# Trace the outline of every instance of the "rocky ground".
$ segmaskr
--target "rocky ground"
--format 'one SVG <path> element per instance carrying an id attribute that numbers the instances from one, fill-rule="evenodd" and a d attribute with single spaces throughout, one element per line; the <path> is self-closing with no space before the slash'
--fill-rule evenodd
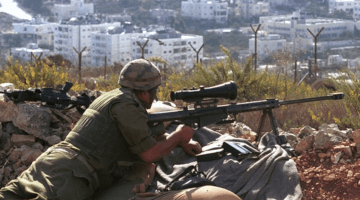
<path id="1" fill-rule="evenodd" d="M 294 148 L 297 155 L 293 159 L 297 164 L 300 179 L 304 197 L 303 199 L 331 199 L 335 200 L 350 199 L 360 199 L 360 149 L 360 130 L 339 130 L 336 124 L 324 124 L 316 129 L 308 126 L 293 128 L 288 131 L 279 130 L 280 134 L 285 135 L 290 145 Z M 36 103 L 24 103 L 14 104 L 12 101 L 6 102 L 0 96 L 0 188 L 13 179 L 23 171 L 43 152 L 50 146 L 59 142 L 64 139 L 74 125 L 81 116 L 76 109 L 65 110 L 61 110 L 45 107 L 41 107 Z M 208 127 L 223 134 L 228 133 L 236 137 L 246 138 L 255 143 L 256 133 L 243 123 L 235 122 L 237 123 L 219 126 L 210 126 Z M 0 89 L 13 88 L 11 84 L 7 85 L 1 84 Z"/>

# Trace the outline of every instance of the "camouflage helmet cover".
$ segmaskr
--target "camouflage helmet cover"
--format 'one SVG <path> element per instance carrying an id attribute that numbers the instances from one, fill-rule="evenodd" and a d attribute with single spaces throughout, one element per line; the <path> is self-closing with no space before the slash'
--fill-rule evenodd
<path id="1" fill-rule="evenodd" d="M 152 63 L 150 61 L 143 59 L 137 59 L 132 61 L 131 61 L 124 66 L 120 73 L 119 84 L 122 86 L 138 90 L 149 90 L 158 86 L 161 84 L 161 77 L 159 69 Z"/>

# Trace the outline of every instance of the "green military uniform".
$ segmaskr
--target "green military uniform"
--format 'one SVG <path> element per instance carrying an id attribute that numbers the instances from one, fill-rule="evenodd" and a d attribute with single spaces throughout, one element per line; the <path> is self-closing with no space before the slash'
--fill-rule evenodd
<path id="1" fill-rule="evenodd" d="M 26 170 L 16 179 L 11 181 L 4 188 L 0 189 L 0 199 L 19 199 L 23 198 L 28 199 L 82 199 L 91 198 L 95 192 L 100 189 L 108 187 L 118 177 L 114 174 L 114 170 L 118 161 L 125 162 L 132 162 L 141 161 L 137 154 L 141 153 L 151 148 L 156 144 L 156 140 L 152 134 L 150 129 L 147 125 L 147 111 L 131 89 L 121 88 L 105 93 L 95 100 L 85 112 L 74 128 L 69 134 L 64 141 L 50 148 L 45 152 Z"/>

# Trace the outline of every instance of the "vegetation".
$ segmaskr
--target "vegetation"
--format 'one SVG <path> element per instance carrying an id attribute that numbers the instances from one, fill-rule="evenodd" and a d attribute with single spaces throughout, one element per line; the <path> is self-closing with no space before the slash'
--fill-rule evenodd
<path id="1" fill-rule="evenodd" d="M 226 59 L 218 62 L 214 61 L 207 65 L 199 63 L 195 65 L 191 71 L 183 69 L 179 69 L 169 66 L 165 59 L 158 57 L 148 58 L 158 65 L 161 71 L 164 82 L 160 88 L 158 95 L 159 99 L 164 101 L 169 100 L 170 92 L 203 85 L 206 87 L 223 83 L 232 80 L 238 85 L 238 94 L 236 102 L 242 102 L 253 101 L 271 98 L 276 98 L 281 100 L 305 98 L 325 95 L 329 93 L 326 89 L 312 90 L 310 86 L 304 83 L 299 85 L 295 84 L 293 79 L 284 73 L 291 60 L 291 56 L 274 56 L 273 60 L 276 60 L 281 69 L 274 72 L 264 71 L 256 71 L 252 66 L 252 60 L 249 59 L 244 62 L 239 62 L 232 58 L 231 53 L 226 47 L 220 47 L 226 56 Z M 313 127 L 317 127 L 324 123 L 336 123 L 342 128 L 351 128 L 356 129 L 360 128 L 360 121 L 358 120 L 360 112 L 360 105 L 359 101 L 360 91 L 360 82 L 358 77 L 353 72 L 347 71 L 345 76 L 338 80 L 334 81 L 339 91 L 344 92 L 345 96 L 345 100 L 335 101 L 325 101 L 284 106 L 274 110 L 276 121 L 279 127 L 286 130 L 293 127 L 300 127 L 306 125 Z M 32 65 L 28 64 L 20 66 L 19 62 L 10 60 L 9 65 L 6 69 L 0 71 L 0 82 L 13 82 L 16 88 L 23 89 L 38 87 L 54 87 L 67 81 L 75 83 L 71 90 L 76 91 L 81 91 L 85 89 L 86 82 L 83 79 L 81 84 L 78 83 L 77 70 L 62 66 L 58 67 L 53 61 L 51 66 L 44 62 L 39 62 Z M 119 73 L 122 68 L 121 64 L 108 67 L 106 77 L 103 68 L 89 69 L 85 69 L 82 73 L 83 77 L 93 77 L 94 83 L 91 87 L 86 86 L 89 90 L 108 91 L 118 87 L 118 83 Z M 258 129 L 262 111 L 239 113 L 236 119 L 245 123 L 254 130 Z M 265 123 L 264 131 L 271 131 L 270 123 Z M 352 79 L 353 84 L 349 85 L 346 80 L 348 78 Z M 222 103 L 229 103 L 228 100 L 223 100 Z"/>
<path id="2" fill-rule="evenodd" d="M 0 71 L 0 83 L 9 82 L 13 83 L 16 88 L 21 89 L 35 88 L 48 87 L 55 87 L 60 84 L 63 84 L 67 81 L 74 83 L 73 90 L 76 91 L 84 90 L 85 86 L 82 84 L 80 84 L 70 77 L 67 67 L 58 67 L 54 65 L 49 65 L 43 62 L 37 62 L 32 66 L 29 62 L 25 65 L 20 64 L 18 61 L 13 61 L 10 57 L 9 61 L 9 65 L 4 69 Z"/>

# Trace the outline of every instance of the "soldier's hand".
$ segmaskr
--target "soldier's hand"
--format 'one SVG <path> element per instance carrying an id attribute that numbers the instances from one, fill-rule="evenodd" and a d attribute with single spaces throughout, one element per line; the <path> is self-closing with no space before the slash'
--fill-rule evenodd
<path id="1" fill-rule="evenodd" d="M 183 125 L 179 125 L 176 130 L 175 130 L 173 134 L 178 134 L 180 140 L 179 142 L 180 144 L 184 143 L 188 143 L 191 139 L 193 137 L 194 131 L 191 127 Z"/>
<path id="2" fill-rule="evenodd" d="M 197 142 L 191 140 L 189 143 L 183 143 L 180 145 L 184 151 L 188 154 L 192 156 L 197 156 L 195 155 L 202 152 L 202 148 L 200 144 Z"/>

